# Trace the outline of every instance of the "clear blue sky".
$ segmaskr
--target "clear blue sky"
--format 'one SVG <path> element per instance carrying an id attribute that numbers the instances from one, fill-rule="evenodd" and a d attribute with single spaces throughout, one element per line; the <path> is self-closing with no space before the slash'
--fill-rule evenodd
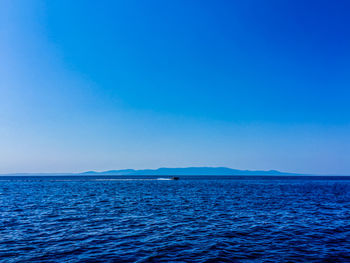
<path id="1" fill-rule="evenodd" d="M 0 4 L 0 173 L 19 172 L 76 172 L 90 170 L 198 166 L 225 166 L 240 169 L 274 169 L 293 172 L 329 174 L 350 174 L 350 1 L 273 0 L 217 1 L 194 0 L 158 1 L 122 0 L 118 1 L 24 0 L 3 0 Z"/>

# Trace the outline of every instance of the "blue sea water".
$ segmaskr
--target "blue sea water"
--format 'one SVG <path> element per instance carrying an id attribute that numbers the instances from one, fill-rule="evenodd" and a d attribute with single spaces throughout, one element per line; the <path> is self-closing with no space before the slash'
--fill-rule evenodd
<path id="1" fill-rule="evenodd" d="M 69 177 L 65 176 L 43 177 L 0 177 L 0 262 L 7 262 L 350 262 L 350 177 L 183 177 L 179 180 L 162 180 L 152 177 L 143 178 L 139 177 Z"/>

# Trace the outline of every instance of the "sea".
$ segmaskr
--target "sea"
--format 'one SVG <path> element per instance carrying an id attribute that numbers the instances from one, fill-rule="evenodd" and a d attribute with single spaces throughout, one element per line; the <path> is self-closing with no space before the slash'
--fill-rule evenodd
<path id="1" fill-rule="evenodd" d="M 180 176 L 180 180 L 170 180 L 168 176 L 145 176 L 141 177 L 109 176 L 1 176 L 0 181 L 0 262 L 181 262 L 350 262 L 350 177 L 254 176 Z"/>

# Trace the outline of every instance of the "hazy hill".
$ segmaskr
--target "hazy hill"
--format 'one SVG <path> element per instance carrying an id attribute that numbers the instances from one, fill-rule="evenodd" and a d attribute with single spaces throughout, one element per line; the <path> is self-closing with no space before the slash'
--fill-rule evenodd
<path id="1" fill-rule="evenodd" d="M 264 171 L 260 171 L 240 170 L 223 167 L 190 167 L 186 168 L 164 168 L 154 169 L 136 170 L 132 169 L 116 170 L 112 170 L 100 172 L 92 171 L 81 173 L 81 175 L 277 175 L 275 176 L 282 175 L 296 175 L 298 174 L 280 172 L 275 170 Z"/>

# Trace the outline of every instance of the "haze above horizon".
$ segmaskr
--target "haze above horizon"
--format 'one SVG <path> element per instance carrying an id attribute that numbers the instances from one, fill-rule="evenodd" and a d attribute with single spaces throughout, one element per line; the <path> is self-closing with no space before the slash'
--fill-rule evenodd
<path id="1" fill-rule="evenodd" d="M 165 167 L 154 169 L 126 169 L 118 170 L 96 171 L 89 171 L 74 173 L 61 173 L 57 172 L 53 173 L 22 173 L 0 174 L 0 176 L 61 176 L 73 176 L 77 175 L 82 176 L 108 176 L 106 175 L 115 176 L 163 176 L 176 176 L 174 175 L 180 176 L 201 175 L 210 176 L 208 175 L 217 176 L 284 176 L 343 176 L 350 177 L 350 175 L 342 174 L 325 174 L 321 175 L 313 174 L 289 173 L 281 171 L 273 170 L 243 170 L 235 169 L 227 167 L 179 167 L 177 168 Z"/>
<path id="2" fill-rule="evenodd" d="M 139 169 L 161 167 L 222 166 L 245 170 L 272 170 L 308 174 L 350 174 L 350 28 L 350 1 L 253 0 L 241 1 L 137 1 L 93 1 L 3 0 L 0 7 L 0 173 L 61 172 L 74 172 L 131 168 Z"/>

